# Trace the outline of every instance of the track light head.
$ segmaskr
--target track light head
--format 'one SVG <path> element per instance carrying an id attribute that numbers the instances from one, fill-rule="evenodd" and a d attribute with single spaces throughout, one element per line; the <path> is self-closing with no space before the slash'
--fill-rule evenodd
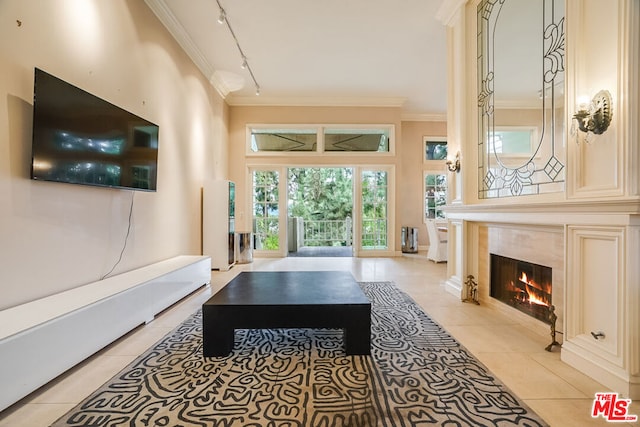
<path id="1" fill-rule="evenodd" d="M 218 20 L 219 24 L 226 24 L 227 27 L 237 47 L 242 59 L 241 68 L 248 71 L 255 85 L 256 89 L 256 96 L 260 95 L 260 88 L 246 57 L 242 49 L 227 17 L 225 10 L 221 4 L 220 0 L 216 0 L 220 13 Z"/>

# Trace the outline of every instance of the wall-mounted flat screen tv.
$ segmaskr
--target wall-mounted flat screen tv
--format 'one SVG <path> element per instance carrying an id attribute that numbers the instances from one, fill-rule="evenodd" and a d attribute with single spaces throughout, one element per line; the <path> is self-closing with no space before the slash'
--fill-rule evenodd
<path id="1" fill-rule="evenodd" d="M 158 126 L 41 70 L 35 68 L 31 179 L 38 180 L 150 191 L 157 190 Z"/>

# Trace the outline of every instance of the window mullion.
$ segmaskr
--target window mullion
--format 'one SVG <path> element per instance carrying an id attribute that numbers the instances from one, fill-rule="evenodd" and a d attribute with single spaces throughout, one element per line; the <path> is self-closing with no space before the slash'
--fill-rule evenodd
<path id="1" fill-rule="evenodd" d="M 317 134 L 317 153 L 322 154 L 325 152 L 325 135 L 324 131 L 325 131 L 324 127 L 319 127 L 318 126 L 316 136 Z"/>

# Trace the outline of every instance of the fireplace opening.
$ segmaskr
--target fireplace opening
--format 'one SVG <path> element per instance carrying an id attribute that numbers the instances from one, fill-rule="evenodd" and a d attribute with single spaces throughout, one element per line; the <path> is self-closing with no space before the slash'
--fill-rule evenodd
<path id="1" fill-rule="evenodd" d="M 550 308 L 552 304 L 552 268 L 524 261 L 510 258 L 490 253 L 491 270 L 490 287 L 490 296 L 548 324 L 555 322 L 550 315 Z"/>

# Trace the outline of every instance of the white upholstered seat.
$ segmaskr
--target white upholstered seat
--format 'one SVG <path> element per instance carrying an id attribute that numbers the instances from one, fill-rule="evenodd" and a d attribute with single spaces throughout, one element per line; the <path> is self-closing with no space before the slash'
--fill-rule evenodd
<path id="1" fill-rule="evenodd" d="M 446 222 L 439 223 L 438 221 L 431 219 L 427 219 L 427 230 L 429 238 L 429 246 L 427 258 L 435 262 L 447 262 L 447 232 L 438 230 L 438 227 L 446 227 Z"/>

